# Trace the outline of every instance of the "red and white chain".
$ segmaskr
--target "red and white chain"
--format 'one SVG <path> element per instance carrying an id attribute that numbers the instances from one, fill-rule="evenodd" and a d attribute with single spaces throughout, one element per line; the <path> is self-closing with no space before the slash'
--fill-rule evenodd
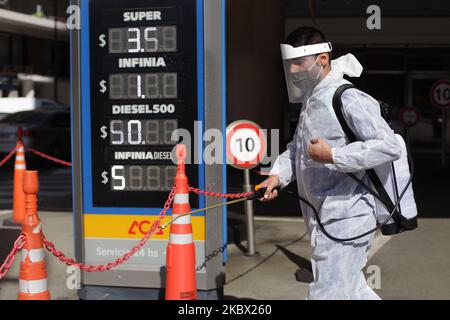
<path id="1" fill-rule="evenodd" d="M 56 163 L 66 166 L 71 167 L 73 163 L 65 161 L 48 155 L 38 151 L 32 148 L 26 148 L 26 150 L 31 152 L 43 158 Z"/>
<path id="2" fill-rule="evenodd" d="M 129 258 L 140 250 L 144 246 L 151 236 L 161 229 L 161 220 L 165 217 L 166 213 L 170 208 L 174 198 L 176 190 L 174 186 L 164 206 L 164 207 L 160 213 L 160 218 L 153 224 L 151 228 L 137 244 L 127 252 L 120 257 L 114 261 L 106 264 L 100 265 L 89 265 L 81 263 L 77 263 L 74 259 L 66 257 L 62 252 L 57 250 L 54 244 L 49 241 L 44 237 L 44 244 L 48 251 L 52 253 L 57 259 L 69 266 L 73 266 L 77 267 L 81 270 L 89 272 L 94 272 L 98 271 L 100 272 L 107 271 L 117 266 L 126 262 Z"/>
<path id="3" fill-rule="evenodd" d="M 14 155 L 18 148 L 17 146 L 1 161 L 0 162 L 0 167 L 1 167 Z"/>
<path id="4" fill-rule="evenodd" d="M 11 266 L 14 262 L 16 253 L 20 250 L 22 249 L 25 244 L 26 240 L 26 236 L 22 233 L 14 243 L 13 249 L 11 251 L 0 268 L 0 280 L 3 280 L 9 270 Z"/>
<path id="5" fill-rule="evenodd" d="M 254 195 L 255 193 L 254 191 L 250 192 L 236 193 L 221 193 L 204 190 L 198 189 L 200 188 L 189 187 L 189 191 L 194 193 L 198 195 L 204 195 L 212 197 L 221 198 L 232 199 L 236 199 L 248 197 Z"/>

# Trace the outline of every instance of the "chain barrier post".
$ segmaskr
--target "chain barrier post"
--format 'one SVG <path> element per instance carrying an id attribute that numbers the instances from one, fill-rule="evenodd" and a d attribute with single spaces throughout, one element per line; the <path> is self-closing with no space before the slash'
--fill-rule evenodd
<path id="1" fill-rule="evenodd" d="M 255 234 L 254 217 L 254 213 L 253 200 L 246 200 L 245 203 L 245 219 L 247 239 L 247 250 L 245 254 L 247 256 L 253 256 L 257 255 L 255 247 Z M 254 189 L 250 181 L 250 170 L 245 168 L 244 173 L 244 192 L 250 192 Z"/>
<path id="2" fill-rule="evenodd" d="M 193 240 L 191 217 L 189 214 L 174 221 L 170 227 L 170 237 L 166 252 L 166 291 L 165 296 L 166 300 L 197 300 L 196 280 L 195 247 Z M 177 145 L 176 149 L 177 165 L 177 172 L 175 179 L 176 192 L 174 198 L 172 214 L 174 218 L 190 212 L 188 179 L 185 173 L 186 145 Z"/>
<path id="3" fill-rule="evenodd" d="M 39 190 L 38 171 L 25 171 L 23 179 L 23 190 L 25 194 L 25 217 L 21 232 L 26 236 L 26 242 L 22 249 L 22 257 L 20 265 L 19 284 L 19 288 L 18 300 L 50 300 L 50 294 L 47 287 L 47 274 L 42 229 L 41 221 L 37 215 L 37 194 Z"/>
<path id="4" fill-rule="evenodd" d="M 17 133 L 17 140 L 15 161 L 14 170 L 13 200 L 13 221 L 16 223 L 22 224 L 24 220 L 25 216 L 25 195 L 22 187 L 23 183 L 23 176 L 26 169 L 25 153 L 23 141 L 23 129 L 19 125 Z"/>

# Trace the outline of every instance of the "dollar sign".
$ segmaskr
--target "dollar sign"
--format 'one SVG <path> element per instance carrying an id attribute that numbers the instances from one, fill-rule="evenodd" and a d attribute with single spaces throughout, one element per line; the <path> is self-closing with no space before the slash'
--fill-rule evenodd
<path id="1" fill-rule="evenodd" d="M 107 130 L 107 126 L 102 126 L 100 130 L 102 134 L 101 133 L 101 138 L 104 139 L 108 136 Z"/>
<path id="2" fill-rule="evenodd" d="M 106 43 L 105 39 L 106 37 L 103 33 L 99 38 L 100 42 L 99 46 L 103 48 L 104 46 L 105 48 Z"/>
<path id="3" fill-rule="evenodd" d="M 108 83 L 104 80 L 103 79 L 100 83 L 101 88 L 100 91 L 101 93 L 105 93 L 107 90 L 106 83 Z"/>
<path id="4" fill-rule="evenodd" d="M 109 182 L 108 175 L 108 174 L 105 170 L 102 174 L 102 179 L 103 177 L 102 182 L 103 184 L 107 184 Z"/>

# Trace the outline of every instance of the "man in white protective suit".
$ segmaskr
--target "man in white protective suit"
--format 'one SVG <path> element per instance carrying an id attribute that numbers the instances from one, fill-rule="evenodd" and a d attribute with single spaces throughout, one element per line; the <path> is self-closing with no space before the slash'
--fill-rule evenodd
<path id="1" fill-rule="evenodd" d="M 351 53 L 330 61 L 332 47 L 319 30 L 311 27 L 300 27 L 291 33 L 281 46 L 290 103 L 303 103 L 293 140 L 287 146 L 287 150 L 278 157 L 271 169 L 269 178 L 260 185 L 268 188 L 260 201 L 269 201 L 278 196 L 277 186 L 283 188 L 296 178 L 299 195 L 309 201 L 316 209 L 327 232 L 335 237 L 342 238 L 349 238 L 376 227 L 375 198 L 345 173 L 352 172 L 369 185 L 365 170 L 399 159 L 401 154 L 401 147 L 392 130 L 381 116 L 379 104 L 375 99 L 363 92 L 356 89 L 347 89 L 342 96 L 343 112 L 351 129 L 362 140 L 350 144 L 336 116 L 332 104 L 332 97 L 338 87 L 349 82 L 343 76 L 360 77 L 363 67 Z M 353 241 L 333 241 L 326 237 L 319 227 L 312 209 L 304 203 L 300 202 L 303 215 L 313 249 L 311 260 L 314 279 L 309 288 L 308 299 L 380 299 L 378 295 L 368 286 L 362 270 L 367 262 L 367 254 L 373 239 L 373 233 Z"/>

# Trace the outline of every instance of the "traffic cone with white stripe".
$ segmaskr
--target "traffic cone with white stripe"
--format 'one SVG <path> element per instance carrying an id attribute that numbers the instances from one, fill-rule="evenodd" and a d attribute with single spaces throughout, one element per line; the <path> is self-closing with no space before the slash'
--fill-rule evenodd
<path id="1" fill-rule="evenodd" d="M 19 285 L 19 289 L 18 300 L 50 300 L 50 295 L 47 286 L 47 274 L 41 222 L 37 215 L 37 194 L 39 190 L 38 175 L 37 171 L 24 171 L 23 190 L 25 194 L 25 219 L 22 228 L 22 233 L 26 235 L 26 241 L 22 251 L 22 259 L 20 264 Z"/>
<path id="2" fill-rule="evenodd" d="M 22 138 L 23 134 L 23 131 L 21 127 L 18 127 L 18 133 L 17 147 L 15 159 L 14 173 L 13 200 L 13 221 L 16 223 L 22 224 L 24 220 L 25 216 L 25 195 L 22 187 L 23 183 L 23 176 L 26 169 L 25 153 L 24 146 Z"/>
<path id="3" fill-rule="evenodd" d="M 171 224 L 170 231 L 170 238 L 166 253 L 166 289 L 165 296 L 166 300 L 197 300 L 195 260 L 195 247 L 193 240 L 191 216 L 187 215 L 176 220 Z M 176 154 L 178 162 L 177 171 L 175 178 L 175 184 L 176 190 L 172 210 L 172 214 L 173 218 L 190 212 L 188 179 L 185 173 L 186 145 L 177 145 Z"/>

